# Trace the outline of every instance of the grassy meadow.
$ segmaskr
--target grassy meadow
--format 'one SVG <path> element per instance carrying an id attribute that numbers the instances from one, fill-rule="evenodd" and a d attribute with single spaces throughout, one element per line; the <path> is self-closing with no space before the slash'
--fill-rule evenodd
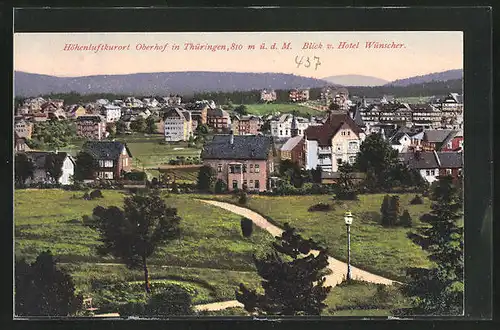
<path id="1" fill-rule="evenodd" d="M 245 104 L 246 107 L 249 114 L 260 115 L 267 115 L 279 112 L 282 114 L 286 113 L 290 113 L 296 111 L 302 116 L 307 114 L 318 115 L 322 113 L 317 110 L 306 107 L 301 105 L 282 103 L 284 104 L 270 103 L 268 104 Z"/>
<path id="2" fill-rule="evenodd" d="M 365 270 L 396 280 L 404 280 L 405 270 L 407 266 L 425 267 L 430 265 L 425 253 L 421 248 L 411 242 L 406 236 L 407 232 L 412 229 L 399 227 L 393 228 L 386 228 L 380 225 L 380 207 L 385 194 L 368 194 L 359 196 L 359 201 L 333 201 L 331 196 L 325 195 L 299 196 L 265 196 L 253 195 L 249 198 L 248 207 L 264 216 L 277 225 L 281 227 L 287 222 L 298 230 L 304 237 L 311 238 L 328 248 L 330 254 L 340 260 L 347 261 L 346 240 L 346 228 L 343 217 L 345 211 L 350 210 L 354 216 L 354 220 L 351 226 L 351 261 L 353 265 Z M 400 194 L 401 211 L 408 209 L 414 223 L 413 228 L 421 225 L 419 219 L 422 214 L 430 211 L 430 201 L 424 197 L 424 204 L 418 205 L 410 205 L 410 201 L 415 194 Z M 309 212 L 308 207 L 319 203 L 328 203 L 334 205 L 334 210 L 326 212 Z M 237 201 L 230 196 L 222 196 L 210 197 L 233 202 Z"/>
<path id="3" fill-rule="evenodd" d="M 187 195 L 170 195 L 166 200 L 167 205 L 177 208 L 181 218 L 181 238 L 160 247 L 148 260 L 151 279 L 171 283 L 183 282 L 193 290 L 195 303 L 218 301 L 228 299 L 234 299 L 234 291 L 241 281 L 253 286 L 259 284 L 252 258 L 253 253 L 260 254 L 269 247 L 272 236 L 266 232 L 256 228 L 250 238 L 244 238 L 241 233 L 239 216 L 219 208 L 194 200 Z M 15 251 L 17 259 L 24 257 L 30 262 L 41 252 L 48 249 L 58 258 L 61 266 L 67 268 L 75 279 L 78 290 L 94 296 L 98 300 L 111 293 L 103 289 L 96 290 L 96 283 L 107 286 L 120 282 L 132 283 L 143 280 L 142 270 L 130 270 L 123 266 L 120 261 L 110 256 L 98 256 L 95 249 L 100 243 L 98 233 L 82 224 L 82 216 L 91 214 L 94 207 L 115 205 L 121 207 L 126 194 L 118 191 L 103 191 L 104 199 L 88 201 L 82 199 L 83 192 L 71 192 L 55 189 L 45 190 L 27 189 L 15 191 Z"/>

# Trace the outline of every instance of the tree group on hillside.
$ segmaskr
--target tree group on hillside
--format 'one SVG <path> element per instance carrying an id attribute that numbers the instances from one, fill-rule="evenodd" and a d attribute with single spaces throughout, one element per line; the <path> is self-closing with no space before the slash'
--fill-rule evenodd
<path id="1" fill-rule="evenodd" d="M 461 315 L 463 311 L 464 277 L 464 258 L 463 251 L 464 241 L 462 204 L 462 199 L 459 193 L 460 189 L 454 185 L 452 176 L 441 176 L 430 197 L 432 201 L 431 212 L 422 216 L 421 221 L 428 225 L 408 234 L 409 239 L 426 251 L 434 265 L 432 268 L 408 268 L 407 272 L 408 280 L 403 287 L 403 291 L 412 301 L 414 307 L 397 312 L 409 315 Z"/>

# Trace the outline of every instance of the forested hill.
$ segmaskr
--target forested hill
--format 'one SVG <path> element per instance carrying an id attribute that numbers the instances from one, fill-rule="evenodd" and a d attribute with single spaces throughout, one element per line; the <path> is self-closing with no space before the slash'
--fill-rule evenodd
<path id="1" fill-rule="evenodd" d="M 416 84 L 436 82 L 444 82 L 452 80 L 463 79 L 463 69 L 456 69 L 454 70 L 449 70 L 441 72 L 432 73 L 418 76 L 410 77 L 403 79 L 399 79 L 391 82 L 385 85 L 398 86 L 406 86 Z"/>

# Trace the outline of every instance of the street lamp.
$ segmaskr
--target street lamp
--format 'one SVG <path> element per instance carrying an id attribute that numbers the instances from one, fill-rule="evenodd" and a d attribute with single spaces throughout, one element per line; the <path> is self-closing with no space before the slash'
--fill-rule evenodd
<path id="1" fill-rule="evenodd" d="M 350 256 L 350 225 L 352 224 L 353 218 L 352 214 L 350 211 L 346 211 L 344 215 L 344 220 L 346 225 L 347 231 L 347 251 L 348 255 L 347 262 L 348 267 L 347 272 L 347 278 L 346 276 L 347 281 L 351 281 L 351 275 Z"/>

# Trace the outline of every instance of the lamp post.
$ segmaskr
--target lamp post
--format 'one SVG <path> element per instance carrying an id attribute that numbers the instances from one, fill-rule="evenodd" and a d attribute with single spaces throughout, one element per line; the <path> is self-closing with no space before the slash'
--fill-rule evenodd
<path id="1" fill-rule="evenodd" d="M 353 218 L 352 214 L 350 211 L 346 211 L 344 215 L 344 220 L 346 225 L 347 231 L 347 256 L 348 254 L 347 263 L 348 266 L 347 271 L 347 278 L 346 276 L 347 281 L 351 281 L 351 275 L 350 256 L 350 225 L 352 224 Z"/>

